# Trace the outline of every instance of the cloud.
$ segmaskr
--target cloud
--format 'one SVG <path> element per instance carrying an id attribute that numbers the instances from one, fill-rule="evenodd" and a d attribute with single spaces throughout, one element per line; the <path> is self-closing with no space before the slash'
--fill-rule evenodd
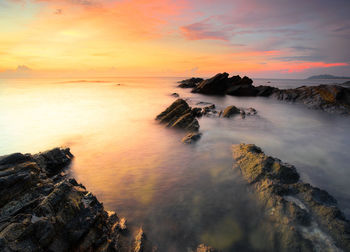
<path id="1" fill-rule="evenodd" d="M 186 39 L 191 40 L 201 40 L 205 39 L 218 40 L 222 40 L 227 41 L 229 40 L 231 36 L 230 31 L 221 30 L 217 27 L 216 27 L 212 24 L 211 24 L 209 19 L 201 21 L 185 26 L 180 27 L 180 30 L 182 34 Z"/>
<path id="2" fill-rule="evenodd" d="M 343 66 L 350 66 L 348 65 L 350 64 L 341 62 L 339 63 L 334 63 L 316 62 L 305 62 L 303 63 L 299 63 L 291 64 L 288 69 L 287 71 L 288 73 L 299 72 L 305 71 L 305 70 L 313 68 L 327 68 Z"/>

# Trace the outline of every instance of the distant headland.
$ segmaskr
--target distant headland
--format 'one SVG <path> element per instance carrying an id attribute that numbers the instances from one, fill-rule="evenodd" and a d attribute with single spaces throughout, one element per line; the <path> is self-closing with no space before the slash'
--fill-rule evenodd
<path id="1" fill-rule="evenodd" d="M 326 74 L 322 75 L 317 75 L 311 76 L 307 78 L 308 80 L 317 79 L 350 79 L 350 77 L 338 76 L 337 76 Z"/>

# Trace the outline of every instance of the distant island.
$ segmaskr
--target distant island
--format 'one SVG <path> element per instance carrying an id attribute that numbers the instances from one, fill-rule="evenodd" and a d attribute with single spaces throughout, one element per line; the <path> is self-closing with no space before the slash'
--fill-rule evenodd
<path id="1" fill-rule="evenodd" d="M 317 79 L 350 79 L 350 77 L 338 76 L 331 75 L 325 74 L 323 75 L 315 75 L 307 78 L 308 80 Z"/>

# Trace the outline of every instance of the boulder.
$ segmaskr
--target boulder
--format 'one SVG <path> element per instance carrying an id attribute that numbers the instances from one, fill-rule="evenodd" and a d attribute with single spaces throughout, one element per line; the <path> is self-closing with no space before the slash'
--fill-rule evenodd
<path id="1" fill-rule="evenodd" d="M 197 141 L 201 138 L 202 133 L 195 132 L 191 132 L 187 134 L 182 140 L 183 143 L 189 144 L 193 143 Z"/>
<path id="2" fill-rule="evenodd" d="M 180 97 L 179 96 L 179 94 L 177 93 L 173 93 L 170 95 L 176 98 Z"/>
<path id="3" fill-rule="evenodd" d="M 153 251 L 150 244 L 146 239 L 144 235 L 133 238 L 128 232 L 123 232 L 126 228 L 125 219 L 121 219 L 113 212 L 106 212 L 102 204 L 83 185 L 79 184 L 73 179 L 68 177 L 62 172 L 72 160 L 73 156 L 68 149 L 55 148 L 55 149 L 34 155 L 27 154 L 23 155 L 15 154 L 2 158 L 2 165 L 0 165 L 0 251 L 133 251 L 133 240 L 137 241 L 142 251 Z"/>
<path id="4" fill-rule="evenodd" d="M 198 131 L 199 127 L 199 125 L 198 121 L 195 117 L 195 115 L 192 111 L 192 110 L 189 106 L 186 101 L 182 99 L 179 99 L 174 102 L 164 111 L 157 116 L 156 119 L 162 123 L 167 125 L 167 127 L 177 128 L 184 129 L 190 131 Z"/>
<path id="5" fill-rule="evenodd" d="M 232 105 L 227 107 L 223 110 L 222 117 L 229 118 L 235 115 L 237 115 L 241 113 L 241 110 L 236 107 L 237 106 Z"/>
<path id="6" fill-rule="evenodd" d="M 198 84 L 204 80 L 201 78 L 197 78 L 191 77 L 193 78 L 183 80 L 178 82 L 179 83 L 181 83 L 177 86 L 183 88 L 193 88 L 197 86 L 197 84 Z"/>
<path id="7" fill-rule="evenodd" d="M 233 146 L 233 157 L 235 161 L 234 168 L 239 168 L 244 178 L 254 191 L 259 201 L 266 212 L 266 216 L 277 230 L 278 236 L 276 242 L 280 247 L 275 249 L 281 251 L 350 251 L 350 223 L 344 216 L 337 206 L 336 200 L 326 192 L 301 181 L 295 167 L 289 164 L 284 163 L 278 159 L 267 155 L 258 147 L 252 144 L 239 144 Z"/>
<path id="8" fill-rule="evenodd" d="M 200 83 L 194 88 L 193 88 L 191 92 L 195 93 L 210 94 L 216 94 L 221 95 L 225 94 L 226 91 L 229 84 L 229 77 L 228 79 L 229 74 L 225 72 L 226 73 L 220 73 L 209 79 L 205 80 Z"/>

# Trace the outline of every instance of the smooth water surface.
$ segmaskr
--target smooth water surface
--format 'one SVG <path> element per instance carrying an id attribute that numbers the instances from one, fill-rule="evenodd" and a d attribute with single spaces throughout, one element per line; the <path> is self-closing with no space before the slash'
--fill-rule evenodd
<path id="1" fill-rule="evenodd" d="M 149 238 L 158 246 L 160 251 L 185 251 L 203 242 L 224 251 L 238 250 L 253 251 L 261 250 L 272 251 L 273 245 L 267 243 L 264 217 L 237 170 L 232 169 L 231 145 L 242 142 L 257 144 L 268 154 L 295 165 L 304 180 L 328 191 L 337 198 L 343 211 L 350 217 L 350 186 L 348 182 L 350 177 L 350 137 L 349 133 L 350 117 L 329 114 L 321 111 L 307 109 L 303 105 L 287 103 L 267 98 L 242 98 L 226 96 L 207 96 L 191 94 L 189 90 L 176 88 L 176 82 L 180 78 L 107 78 L 86 80 L 0 80 L 0 155 L 15 152 L 38 152 L 58 146 L 69 146 L 75 157 L 71 170 L 72 175 L 98 197 L 108 210 L 114 210 L 121 216 L 125 216 L 130 224 L 142 225 Z M 218 110 L 232 104 L 243 108 L 254 107 L 258 112 L 257 116 L 237 117 L 230 119 L 202 117 L 199 121 L 203 137 L 194 145 L 185 145 L 180 142 L 185 132 L 165 128 L 153 119 L 176 99 L 169 95 L 176 91 L 192 105 L 202 101 L 215 103 Z M 316 81 L 280 80 L 255 80 L 255 85 L 273 85 L 286 88 L 312 84 Z"/>

